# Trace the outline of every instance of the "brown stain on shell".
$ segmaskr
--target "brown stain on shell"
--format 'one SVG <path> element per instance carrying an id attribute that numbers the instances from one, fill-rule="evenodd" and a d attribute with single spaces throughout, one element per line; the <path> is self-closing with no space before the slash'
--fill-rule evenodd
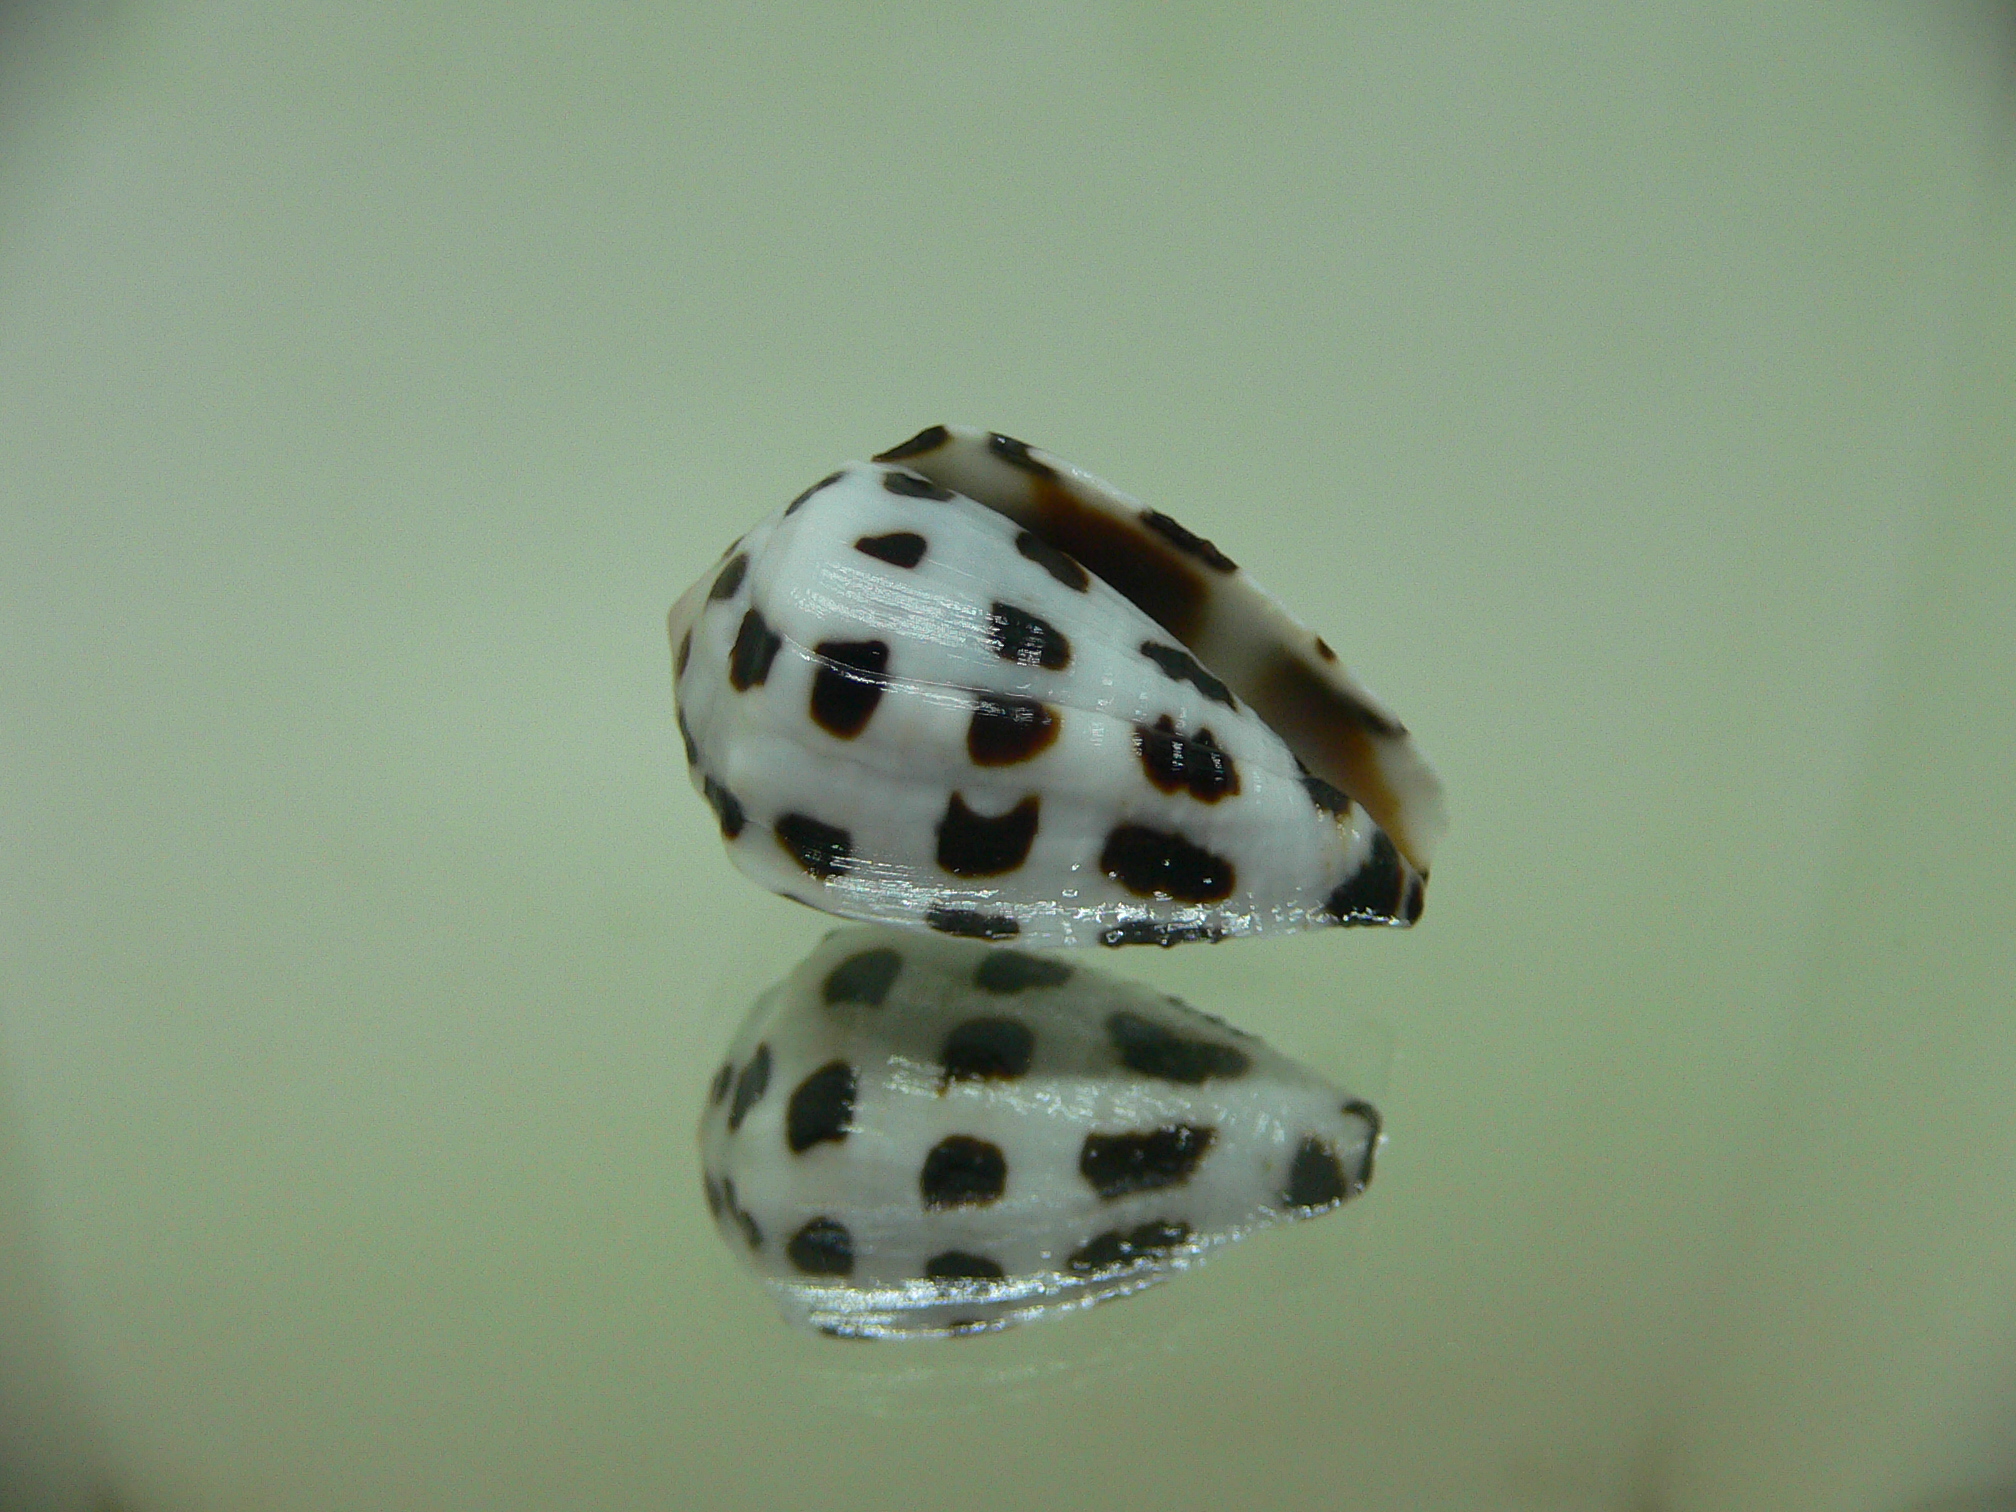
<path id="1" fill-rule="evenodd" d="M 1140 525 L 1121 521 L 1083 502 L 1058 477 L 1029 474 L 1042 538 L 1072 556 L 1179 640 L 1185 640 L 1201 626 L 1208 588 L 1202 574 L 1173 547 Z"/>
<path id="2" fill-rule="evenodd" d="M 1387 831 L 1404 857 L 1426 876 L 1402 819 L 1403 802 L 1386 778 L 1380 744 L 1405 738 L 1406 728 L 1344 692 L 1319 673 L 1286 653 L 1273 659 L 1248 700 L 1264 720 L 1310 766 L 1361 805 L 1374 822 Z"/>

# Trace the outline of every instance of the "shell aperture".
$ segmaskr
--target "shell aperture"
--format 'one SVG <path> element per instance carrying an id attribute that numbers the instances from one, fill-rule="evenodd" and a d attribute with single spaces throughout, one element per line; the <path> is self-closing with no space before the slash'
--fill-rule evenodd
<path id="1" fill-rule="evenodd" d="M 1427 850 L 1440 823 L 1439 787 L 1400 726 L 1326 659 L 1329 651 L 1211 545 L 1065 464 L 994 433 L 935 427 L 872 463 L 849 463 L 753 529 L 675 605 L 669 622 L 680 724 L 695 786 L 712 806 L 735 864 L 766 887 L 839 915 L 1029 945 L 1181 943 L 1340 924 L 1410 924 L 1421 914 Z"/>
<path id="2" fill-rule="evenodd" d="M 704 1192 L 724 1243 L 764 1280 L 791 1321 L 838 1336 L 912 1338 L 984 1331 L 1130 1294 L 1179 1273 L 1253 1230 L 1330 1211 L 1365 1189 L 1380 1136 L 1377 1112 L 1251 1037 L 1157 992 L 1052 958 L 882 927 L 837 929 L 750 1011 L 713 1080 L 699 1129 Z"/>

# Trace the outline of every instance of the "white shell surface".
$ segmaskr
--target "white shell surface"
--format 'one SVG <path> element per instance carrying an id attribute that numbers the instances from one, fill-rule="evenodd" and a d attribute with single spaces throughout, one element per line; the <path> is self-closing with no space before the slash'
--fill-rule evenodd
<path id="1" fill-rule="evenodd" d="M 749 532 L 674 608 L 670 621 L 679 712 L 694 784 L 715 808 L 734 863 L 761 884 L 831 913 L 1035 945 L 1174 943 L 1346 923 L 1411 923 L 1421 910 L 1422 880 L 1360 806 L 1306 771 L 1276 732 L 1137 605 L 1009 517 L 890 464 L 852 463 Z"/>
<path id="2" fill-rule="evenodd" d="M 1380 1135 L 1376 1111 L 1248 1035 L 1144 987 L 1048 957 L 887 928 L 836 930 L 750 1011 L 714 1080 L 699 1132 L 704 1187 L 724 1242 L 769 1284 L 791 1320 L 851 1337 L 915 1337 L 977 1331 L 1130 1293 L 1182 1270 L 1254 1229 L 1327 1211 L 1365 1189 Z"/>

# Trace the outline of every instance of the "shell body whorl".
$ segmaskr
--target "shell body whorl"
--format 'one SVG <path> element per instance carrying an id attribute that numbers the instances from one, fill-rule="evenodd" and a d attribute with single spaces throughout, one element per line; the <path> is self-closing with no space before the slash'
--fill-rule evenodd
<path id="1" fill-rule="evenodd" d="M 1093 572 L 1032 509 L 1022 509 L 973 458 L 1057 493 L 1061 465 L 989 433 L 946 432 L 940 445 L 915 450 L 936 428 L 889 460 L 849 464 L 752 529 L 675 605 L 670 619 L 679 719 L 695 786 L 713 807 L 734 863 L 768 888 L 844 916 L 1032 945 L 1180 943 L 1344 923 L 1411 923 L 1420 913 L 1425 875 L 1358 801 L 1279 732 L 1282 725 L 1352 723 L 1357 761 L 1396 751 L 1372 784 L 1387 804 L 1408 785 L 1425 797 L 1400 814 L 1403 830 L 1428 834 L 1440 796 L 1402 729 L 1338 672 L 1332 680 L 1269 722 L 1248 696 L 1282 704 L 1283 667 L 1321 660 L 1315 650 L 1286 651 L 1291 620 L 1208 544 L 1071 473 L 1076 525 L 1060 533 L 1108 569 Z M 1191 607 L 1175 610 L 1167 552 L 1179 554 Z M 1004 451 L 1041 472 L 999 462 Z M 970 499 L 953 479 L 993 497 Z"/>

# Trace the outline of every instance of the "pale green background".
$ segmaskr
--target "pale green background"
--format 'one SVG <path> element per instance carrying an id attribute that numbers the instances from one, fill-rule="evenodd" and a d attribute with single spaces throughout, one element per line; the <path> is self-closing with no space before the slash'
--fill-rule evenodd
<path id="1" fill-rule="evenodd" d="M 8 13 L 0 133 L 0 1505 L 161 1509 L 875 1508 L 1868 1509 L 1986 1507 L 2016 1486 L 2016 1053 L 2012 1023 L 2016 323 L 2007 10 L 1979 4 L 1151 4 L 386 6 L 158 2 L 63 19 Z M 1090 1315 L 952 1346 L 845 1347 L 788 1333 L 707 1224 L 691 1140 L 701 1087 L 744 1002 L 824 928 L 734 873 L 685 777 L 670 712 L 664 609 L 731 536 L 831 467 L 942 419 L 1006 429 L 1088 467 L 1213 537 L 1328 637 L 1415 728 L 1447 780 L 1454 820 L 1422 927 L 1110 959 L 1378 1096 L 1392 1141 L 1356 1212 L 1252 1241 L 1181 1284 Z"/>

